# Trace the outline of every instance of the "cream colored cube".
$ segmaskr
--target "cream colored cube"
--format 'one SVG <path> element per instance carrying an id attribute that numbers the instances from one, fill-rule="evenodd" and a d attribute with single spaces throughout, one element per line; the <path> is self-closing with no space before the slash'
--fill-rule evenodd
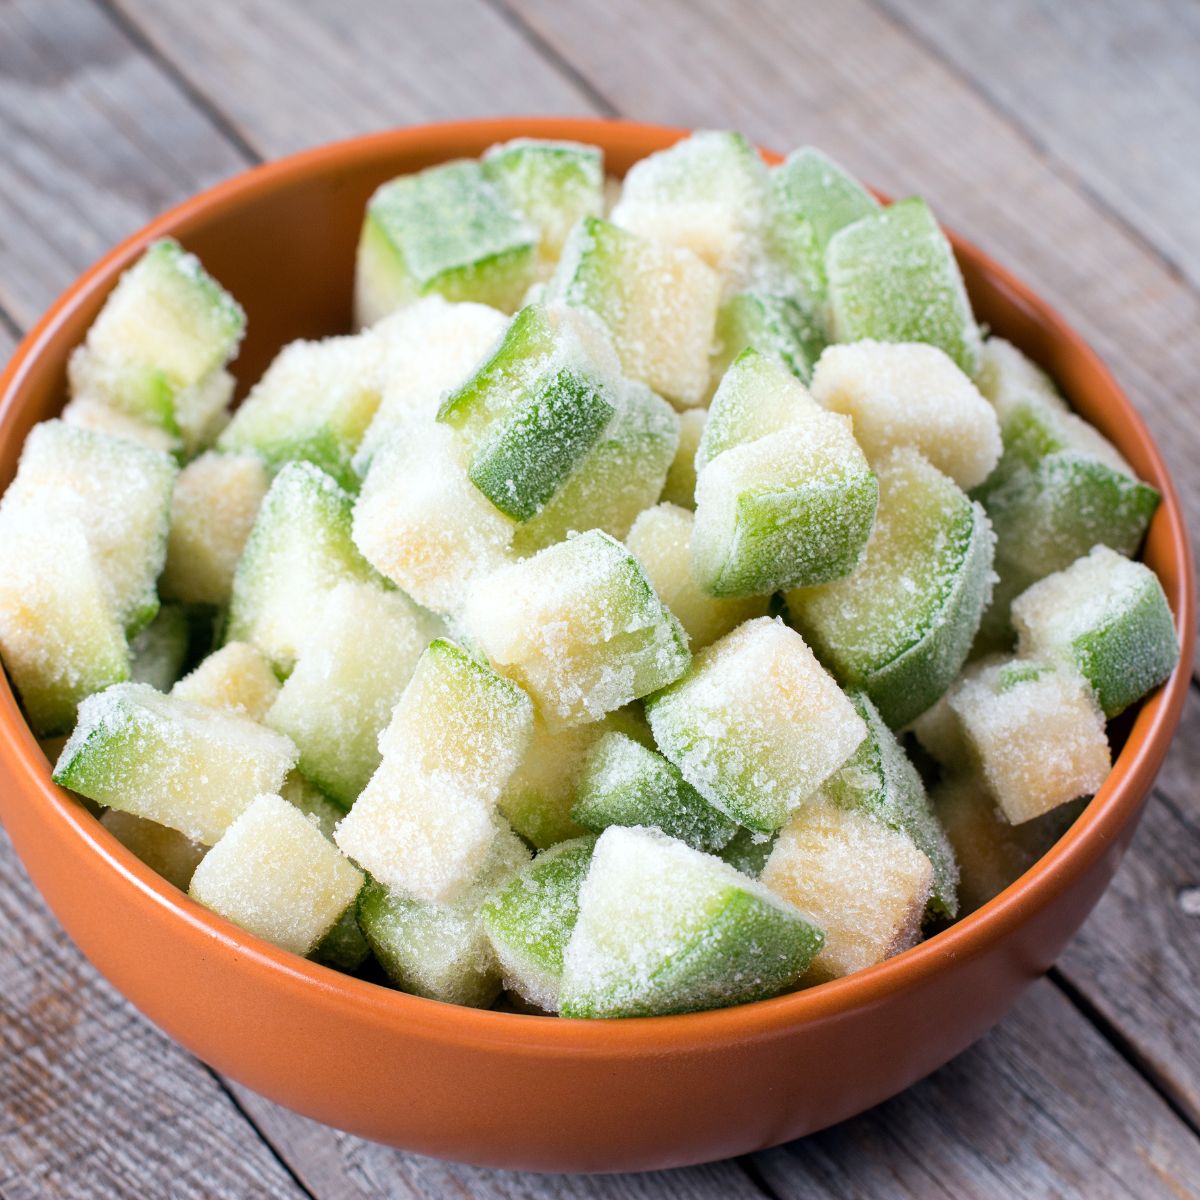
<path id="1" fill-rule="evenodd" d="M 256 721 L 261 721 L 279 693 L 280 685 L 269 659 L 256 647 L 248 643 L 235 641 L 227 644 L 206 657 L 193 671 L 175 684 L 170 694 L 181 699 L 246 715 Z"/>
<path id="2" fill-rule="evenodd" d="M 298 955 L 309 954 L 358 896 L 364 877 L 302 812 L 277 795 L 262 795 L 234 822 L 197 868 L 188 891 L 193 899 L 254 934 Z"/>

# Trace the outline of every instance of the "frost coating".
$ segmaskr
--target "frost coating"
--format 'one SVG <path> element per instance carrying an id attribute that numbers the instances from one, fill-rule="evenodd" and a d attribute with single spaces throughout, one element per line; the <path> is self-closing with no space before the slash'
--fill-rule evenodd
<path id="1" fill-rule="evenodd" d="M 165 567 L 158 587 L 165 597 L 185 602 L 223 607 L 229 603 L 235 571 L 269 484 L 268 472 L 257 456 L 250 454 L 219 454 L 211 452 L 199 456 L 180 471 L 172 498 Z"/>
<path id="2" fill-rule="evenodd" d="M 1027 590 L 1013 603 L 1013 620 L 1019 636 L 1018 651 L 1024 657 L 1051 655 L 1067 658 L 1086 677 L 1107 717 L 1115 716 L 1167 678 L 1179 658 L 1179 647 L 1171 612 L 1158 577 L 1146 566 L 1129 560 L 1100 544 L 1065 570 L 1047 577 Z"/>
<path id="3" fill-rule="evenodd" d="M 583 837 L 564 842 L 540 854 L 482 907 L 483 923 L 499 963 L 505 987 L 546 1012 L 557 1011 L 565 948 L 573 932 L 578 913 L 580 889 L 589 869 L 595 838 Z"/>
<path id="4" fill-rule="evenodd" d="M 693 576 L 691 565 L 691 549 L 695 520 L 691 511 L 664 502 L 641 513 L 626 538 L 626 545 L 643 566 L 647 576 L 662 601 L 679 620 L 688 636 L 690 648 L 697 652 L 747 620 L 766 615 L 768 601 L 766 596 L 742 598 L 718 598 L 707 593 Z"/>
<path id="5" fill-rule="evenodd" d="M 65 746 L 54 770 L 55 782 L 107 806 L 168 825 L 201 844 L 213 845 L 259 793 L 277 792 L 298 756 L 290 740 L 244 717 L 162 694 L 146 684 L 124 683 L 89 698 L 80 705 L 78 725 Z"/>
<path id="6" fill-rule="evenodd" d="M 532 731 L 533 714 L 531 702 L 517 686 L 470 657 L 461 647 L 440 638 L 426 649 L 379 739 L 380 765 L 334 835 L 339 847 L 386 887 L 422 901 L 452 903 L 482 867 L 502 827 L 495 814 L 496 801 L 527 748 Z"/>
<path id="7" fill-rule="evenodd" d="M 798 634 L 779 621 L 763 617 L 746 623 L 698 655 L 692 669 L 679 682 L 647 701 L 647 713 L 658 747 L 705 799 L 739 823 L 762 833 L 774 833 L 859 746 L 867 733 L 865 723 Z"/>
<path id="8" fill-rule="evenodd" d="M 354 901 L 363 883 L 363 877 L 300 811 L 277 795 L 260 795 L 237 819 L 197 867 L 188 890 L 192 898 L 250 932 L 302 956 L 312 950 Z"/>
<path id="9" fill-rule="evenodd" d="M 281 689 L 269 659 L 258 648 L 247 643 L 234 641 L 227 644 L 206 657 L 193 671 L 175 684 L 170 693 L 177 698 L 246 715 L 254 721 L 261 721 Z"/>
<path id="10" fill-rule="evenodd" d="M 966 491 L 984 482 L 996 465 L 1001 453 L 1001 436 L 995 412 L 968 377 L 939 348 L 921 343 L 895 344 L 865 340 L 851 344 L 830 346 L 824 351 L 813 375 L 812 394 L 829 411 L 844 413 L 853 419 L 854 435 L 872 462 L 898 446 L 911 446 Z"/>
<path id="11" fill-rule="evenodd" d="M 1003 423 L 1013 408 L 1029 393 L 1034 393 L 1063 413 L 1069 410 L 1050 377 L 1009 342 L 994 335 L 987 338 L 983 345 L 975 383 L 985 398 L 991 402 L 999 420 Z"/>
<path id="12" fill-rule="evenodd" d="M 594 530 L 555 545 L 518 564 L 505 567 L 479 581 L 470 592 L 462 617 L 464 627 L 498 669 L 516 679 L 533 697 L 543 720 L 551 729 L 592 721 L 669 683 L 681 675 L 691 660 L 681 625 L 662 604 L 637 560 L 610 536 Z"/>
<path id="13" fill-rule="evenodd" d="M 797 982 L 823 941 L 821 931 L 796 909 L 727 864 L 650 829 L 613 826 L 600 836 L 580 895 L 578 918 L 564 957 L 560 1007 L 563 1016 L 611 1018 L 695 1011 L 771 997 Z"/>
<path id="14" fill-rule="evenodd" d="M 358 920 L 374 954 L 394 985 L 408 992 L 449 1003 L 485 1007 L 494 1001 L 500 989 L 500 970 L 481 916 L 484 903 L 529 861 L 529 852 L 511 831 L 501 828 L 474 877 L 452 903 L 432 904 L 389 890 L 377 881 L 369 881 L 358 902 Z"/>
<path id="15" fill-rule="evenodd" d="M 864 688 L 892 728 L 903 726 L 934 704 L 946 690 L 965 660 L 990 593 L 993 537 L 985 514 L 948 479 L 910 449 L 899 449 L 878 465 L 879 507 L 863 561 L 849 577 L 820 587 L 797 589 L 787 594 L 789 615 L 844 684 Z"/>
<path id="16" fill-rule="evenodd" d="M 625 374 L 645 384 L 683 409 L 701 403 L 708 389 L 708 355 L 713 340 L 720 287 L 719 276 L 692 252 L 640 237 L 599 218 L 586 218 L 572 231 L 547 290 L 547 300 L 592 310 L 609 329 Z"/>
<path id="17" fill-rule="evenodd" d="M 888 342 L 927 342 L 941 348 L 968 375 L 974 375 L 979 362 L 980 336 L 951 246 L 924 201 L 913 196 L 840 229 L 829 242 L 825 259 L 834 332 L 837 341 L 852 342 L 867 338 Z"/>
<path id="18" fill-rule="evenodd" d="M 930 861 L 903 833 L 869 818 L 864 812 L 815 801 L 801 809 L 779 835 L 762 874 L 762 883 L 803 912 L 825 932 L 825 945 L 812 964 L 812 981 L 839 977 L 879 962 L 915 944 L 934 880 Z"/>
<path id="19" fill-rule="evenodd" d="M 1015 659 L 998 662 L 957 683 L 947 702 L 958 720 L 985 781 L 1008 822 L 1021 823 L 1099 789 L 1110 771 L 1111 759 L 1103 715 L 1084 680 L 1070 667 Z"/>

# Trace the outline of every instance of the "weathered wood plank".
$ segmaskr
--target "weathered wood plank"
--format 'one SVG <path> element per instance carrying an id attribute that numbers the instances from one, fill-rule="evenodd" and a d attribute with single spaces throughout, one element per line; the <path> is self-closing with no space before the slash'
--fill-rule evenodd
<path id="1" fill-rule="evenodd" d="M 235 1085 L 240 1102 L 307 1187 L 323 1200 L 368 1200 L 385 1195 L 393 1200 L 438 1200 L 452 1196 L 470 1200 L 656 1200 L 761 1200 L 763 1193 L 734 1161 L 672 1171 L 606 1176 L 539 1175 L 474 1168 L 400 1152 L 334 1130 L 300 1117 Z"/>
<path id="2" fill-rule="evenodd" d="M 85 266 L 160 210 L 244 166 L 245 161 L 152 62 L 142 55 L 102 11 L 86 0 L 12 0 L 0 6 L 0 126 L 4 131 L 4 151 L 0 158 L 0 305 L 26 327 Z"/>
<path id="3" fill-rule="evenodd" d="M 1116 1198 L 1189 1197 L 1200 1195 L 1200 1143 L 1048 980 L 1035 984 L 1007 1020 L 979 1044 L 917 1086 L 865 1116 L 805 1140 L 755 1156 L 754 1163 L 780 1200 L 806 1200 L 833 1195 L 841 1198 L 1004 1196 Z"/>
<path id="4" fill-rule="evenodd" d="M 737 127 L 759 141 L 783 150 L 808 141 L 818 143 L 860 175 L 894 194 L 921 192 L 944 219 L 1035 286 L 1093 341 L 1151 424 L 1181 488 L 1195 527 L 1200 527 L 1200 475 L 1190 468 L 1200 455 L 1200 429 L 1190 408 L 1200 370 L 1200 296 L 1077 186 L 1072 178 L 961 78 L 866 0 L 816 6 L 761 0 L 748 21 L 745 6 L 693 0 L 606 0 L 603 9 L 544 0 L 507 0 L 514 10 L 622 112 L 643 119 L 697 126 Z"/>
<path id="5" fill-rule="evenodd" d="M 354 4 L 328 0 L 297 6 L 285 0 L 244 0 L 240 4 L 199 7 L 184 0 L 114 0 L 115 4 L 263 157 L 276 156 L 322 142 L 380 128 L 489 112 L 582 113 L 593 111 L 585 94 L 531 48 L 497 11 L 482 0 Z"/>
<path id="6" fill-rule="evenodd" d="M 1182 727 L 1124 866 L 1085 927 L 1060 960 L 1059 971 L 1118 1031 L 1138 1063 L 1200 1129 L 1200 1049 L 1195 1032 L 1200 1028 L 1200 852 L 1200 797 L 1195 786 L 1200 769 L 1200 692 L 1192 688 Z"/>
<path id="7" fill-rule="evenodd" d="M 92 1200 L 96 1197 L 300 1197 L 304 1195 L 209 1071 L 152 1027 L 93 970 L 67 938 L 30 884 L 6 836 L 0 831 L 0 924 L 6 933 L 0 963 L 0 1194 L 8 1200 Z"/>
<path id="8" fill-rule="evenodd" d="M 969 7 L 946 0 L 880 0 L 886 8 L 974 82 L 1040 145 L 1070 167 L 1090 192 L 1119 214 L 1195 285 L 1200 287 L 1200 173 L 1194 169 L 1200 108 L 1200 8 L 1183 0 L 1144 0 L 1136 5 L 1106 0 L 1084 6 L 1056 4 L 1042 0 Z"/>

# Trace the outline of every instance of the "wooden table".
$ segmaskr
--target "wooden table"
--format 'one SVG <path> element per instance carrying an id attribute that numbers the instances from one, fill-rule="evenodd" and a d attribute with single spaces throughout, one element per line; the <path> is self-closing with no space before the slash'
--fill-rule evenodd
<path id="1" fill-rule="evenodd" d="M 1031 0 L 970 6 L 950 0 L 771 1 L 606 0 L 602 5 L 546 0 L 335 0 L 303 4 L 280 0 L 0 0 L 0 359 L 68 281 L 112 244 L 168 205 L 252 163 L 364 130 L 468 115 L 510 113 L 614 114 L 686 125 L 734 127 L 780 150 L 811 140 L 890 193 L 922 192 L 943 218 L 1042 290 L 1101 351 L 1151 423 L 1200 528 L 1200 30 L 1200 8 L 1186 0 L 1068 5 Z M 1194 689 L 1183 729 L 1119 878 L 1059 964 L 982 1043 L 904 1095 L 835 1129 L 774 1151 L 687 1171 L 607 1178 L 540 1177 L 462 1168 L 388 1150 L 308 1122 L 223 1080 L 149 1026 L 84 962 L 35 894 L 6 841 L 0 842 L 0 1194 L 4 1197 L 506 1197 L 781 1197 L 1200 1196 L 1200 694 Z"/>

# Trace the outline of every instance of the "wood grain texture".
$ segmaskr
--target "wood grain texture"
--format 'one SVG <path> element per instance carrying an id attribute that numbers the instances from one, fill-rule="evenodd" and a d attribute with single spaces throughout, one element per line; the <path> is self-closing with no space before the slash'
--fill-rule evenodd
<path id="1" fill-rule="evenodd" d="M 287 0 L 245 0 L 237 4 L 199 6 L 187 0 L 113 0 L 118 8 L 173 65 L 230 120 L 248 144 L 266 158 L 319 143 L 396 125 L 491 113 L 581 114 L 593 111 L 585 93 L 533 50 L 493 8 L 482 0 L 346 4 L 338 0 L 321 0 L 296 6 Z"/>
<path id="2" fill-rule="evenodd" d="M 919 1085 L 860 1119 L 754 1158 L 763 1178 L 780 1200 L 816 1200 L 830 1195 L 849 1200 L 901 1197 L 953 1200 L 979 1196 L 1087 1198 L 1091 1200 L 1178 1198 L 1200 1196 L 1200 1144 L 1048 981 L 1035 983 L 1004 1023 L 974 1047 Z"/>
<path id="3" fill-rule="evenodd" d="M 0 6 L 0 127 L 5 134 L 0 173 L 0 305 L 20 324 L 27 327 L 81 270 L 156 213 L 245 165 L 245 160 L 180 91 L 130 41 L 102 11 L 86 0 L 8 0 Z"/>
<path id="4" fill-rule="evenodd" d="M 969 237 L 1045 295 L 1097 347 L 1153 428 L 1184 496 L 1194 527 L 1200 527 L 1200 475 L 1190 468 L 1200 456 L 1200 431 L 1192 407 L 1200 366 L 1200 296 L 1116 218 L 1076 187 L 1072 172 L 1052 159 L 952 69 L 866 0 L 827 4 L 761 0 L 750 9 L 716 0 L 606 0 L 602 7 L 542 0 L 504 0 L 622 113 L 640 119 L 689 125 L 739 128 L 757 141 L 784 150 L 806 142 L 818 143 L 861 177 L 896 195 L 923 193 L 944 221 Z"/>
<path id="5" fill-rule="evenodd" d="M 1051 0 L 1011 0 L 1004 4 L 967 6 L 947 0 L 881 0 L 885 7 L 967 76 L 1058 162 L 1065 163 L 1089 192 L 1119 214 L 1196 287 L 1200 286 L 1200 173 L 1194 169 L 1200 123 L 1200 7 L 1188 0 L 1095 0 L 1087 5 L 1054 4 Z"/>
<path id="6" fill-rule="evenodd" d="M 7 1200 L 95 1200 L 99 1197 L 149 1197 L 196 1198 L 299 1197 L 304 1196 L 211 1073 L 151 1026 L 93 970 L 67 938 L 29 882 L 5 835 L 0 831 L 0 925 L 5 931 L 0 964 L 0 1195 Z"/>

